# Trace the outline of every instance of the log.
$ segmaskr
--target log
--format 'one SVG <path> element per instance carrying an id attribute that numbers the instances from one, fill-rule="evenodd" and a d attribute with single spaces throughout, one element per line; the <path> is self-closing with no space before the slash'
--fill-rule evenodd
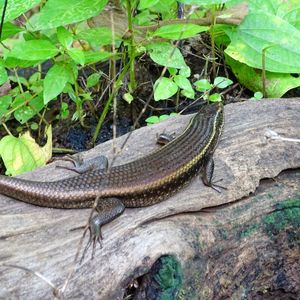
<path id="1" fill-rule="evenodd" d="M 151 207 L 125 210 L 123 215 L 103 227 L 104 245 L 102 249 L 97 249 L 95 257 L 92 261 L 88 253 L 81 265 L 77 263 L 63 295 L 67 299 L 123 299 L 124 295 L 138 299 L 151 299 L 151 290 L 148 285 L 151 268 L 160 257 L 174 258 L 178 265 L 176 277 L 181 284 L 167 300 L 177 294 L 183 299 L 261 298 L 268 296 L 273 299 L 287 295 L 291 300 L 300 296 L 300 268 L 299 259 L 300 182 L 299 178 L 300 158 L 300 142 L 266 138 L 266 131 L 270 129 L 287 138 L 300 138 L 300 99 L 274 99 L 231 104 L 225 106 L 225 129 L 215 154 L 215 180 L 223 179 L 222 184 L 228 189 L 220 193 L 205 187 L 197 177 L 186 188 L 167 200 Z M 86 224 L 91 210 L 70 210 L 43 208 L 20 202 L 0 195 L 0 299 L 53 299 L 53 290 L 41 279 L 29 272 L 12 266 L 20 266 L 41 274 L 60 289 L 74 266 L 74 258 L 83 230 L 77 228 Z M 158 124 L 134 131 L 124 149 L 115 161 L 117 165 L 142 156 L 156 148 L 156 133 L 161 133 L 164 129 L 168 132 L 181 132 L 191 116 L 176 116 Z M 57 162 L 21 176 L 33 180 L 55 180 L 71 176 L 72 172 L 54 168 Z M 84 153 L 86 159 L 102 154 L 112 159 L 112 140 Z M 126 136 L 116 139 L 116 145 L 120 147 Z M 138 289 L 132 289 L 133 285 L 138 285 Z M 148 272 L 146 277 L 140 277 Z"/>

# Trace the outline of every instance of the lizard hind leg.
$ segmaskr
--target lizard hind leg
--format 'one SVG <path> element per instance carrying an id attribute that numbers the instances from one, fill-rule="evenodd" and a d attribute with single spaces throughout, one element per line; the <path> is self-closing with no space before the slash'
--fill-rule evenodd
<path id="1" fill-rule="evenodd" d="M 214 165 L 214 161 L 212 155 L 209 155 L 205 160 L 203 165 L 202 174 L 202 180 L 205 185 L 212 188 L 213 189 L 219 193 L 221 193 L 221 189 L 227 190 L 227 188 L 217 184 L 216 183 L 223 180 L 221 179 L 217 181 L 213 182 Z"/>
<path id="2" fill-rule="evenodd" d="M 98 242 L 102 249 L 102 242 L 101 242 L 103 238 L 101 228 L 103 225 L 108 223 L 113 220 L 119 216 L 124 212 L 125 208 L 124 204 L 120 199 L 116 198 L 102 198 L 100 199 L 96 199 L 96 205 L 95 207 L 96 215 L 92 215 L 89 221 L 89 225 L 87 229 L 90 233 L 88 242 L 83 252 L 81 260 L 82 261 L 88 249 L 92 244 L 92 259 L 94 258 L 96 246 Z"/>

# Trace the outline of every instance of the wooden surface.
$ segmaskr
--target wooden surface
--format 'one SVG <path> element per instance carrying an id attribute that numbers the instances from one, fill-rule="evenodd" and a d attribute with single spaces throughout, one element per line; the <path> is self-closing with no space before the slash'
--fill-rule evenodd
<path id="1" fill-rule="evenodd" d="M 279 203 L 300 198 L 299 172 L 284 173 L 278 183 L 261 179 L 273 178 L 284 170 L 300 168 L 300 143 L 272 140 L 267 141 L 264 134 L 268 128 L 285 137 L 300 139 L 300 99 L 284 99 L 232 104 L 225 107 L 225 129 L 215 155 L 215 179 L 223 179 L 222 184 L 229 189 L 220 194 L 204 186 L 197 178 L 185 189 L 166 201 L 148 208 L 127 209 L 122 216 L 103 227 L 104 248 L 98 249 L 94 261 L 86 258 L 82 265 L 78 265 L 64 294 L 67 299 L 122 299 L 126 287 L 137 277 L 147 272 L 156 259 L 165 254 L 174 255 L 181 262 L 185 276 L 181 299 L 218 299 L 227 295 L 244 295 L 251 292 L 271 292 L 277 288 L 293 295 L 299 293 L 300 282 L 299 277 L 299 243 L 295 242 L 299 236 L 299 226 L 284 220 L 295 234 L 288 236 L 284 225 L 280 240 L 273 238 L 277 235 L 270 231 L 266 217 L 277 211 Z M 47 284 L 35 276 L 23 270 L 2 266 L 6 264 L 22 266 L 41 273 L 57 287 L 61 287 L 70 271 L 82 231 L 73 229 L 86 223 L 90 210 L 62 210 L 36 207 L 0 195 L 0 274 L 0 299 L 53 299 L 52 291 Z M 166 128 L 166 132 L 180 132 L 188 122 L 190 116 L 177 116 L 159 124 L 135 130 L 116 164 L 120 164 L 144 155 L 157 147 L 155 143 L 156 135 Z M 68 171 L 57 169 L 52 164 L 24 176 L 33 180 L 54 180 L 74 175 Z M 105 153 L 110 160 L 112 143 L 107 142 L 86 153 L 86 158 Z M 278 281 L 272 274 L 278 271 L 283 270 L 286 281 Z M 257 288 L 257 282 L 271 285 Z M 117 139 L 117 145 L 121 144 L 124 137 Z"/>

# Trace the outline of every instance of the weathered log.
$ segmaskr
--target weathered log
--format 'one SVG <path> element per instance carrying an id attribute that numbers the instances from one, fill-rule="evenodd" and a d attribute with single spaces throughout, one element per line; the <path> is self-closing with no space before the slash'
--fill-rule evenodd
<path id="1" fill-rule="evenodd" d="M 277 99 L 233 104 L 225 106 L 225 129 L 215 155 L 215 180 L 221 179 L 227 190 L 219 194 L 203 185 L 197 178 L 186 188 L 168 200 L 150 207 L 137 209 L 127 209 L 124 214 L 103 228 L 104 247 L 97 250 L 94 261 L 87 257 L 81 265 L 76 265 L 76 269 L 64 293 L 65 298 L 76 299 L 122 299 L 126 289 L 134 279 L 148 272 L 155 261 L 163 255 L 173 255 L 182 266 L 183 284 L 179 293 L 182 299 L 222 299 L 229 297 L 240 299 L 270 295 L 274 299 L 285 294 L 292 298 L 300 295 L 299 231 L 300 189 L 299 171 L 291 171 L 300 167 L 300 143 L 280 140 L 267 140 L 265 134 L 268 128 L 285 137 L 300 138 L 300 101 L 296 99 Z M 0 287 L 0 298 L 21 299 L 53 299 L 52 291 L 45 282 L 28 272 L 3 265 L 17 265 L 39 272 L 58 288 L 62 286 L 73 265 L 74 257 L 82 231 L 73 229 L 86 224 L 90 210 L 73 210 L 51 209 L 38 207 L 0 196 Z M 119 164 L 144 155 L 155 148 L 156 132 L 180 132 L 189 120 L 189 116 L 177 116 L 162 123 L 137 130 L 131 136 L 125 148 L 115 162 Z M 57 180 L 74 174 L 56 168 L 54 163 L 22 177 L 34 180 Z M 89 158 L 103 153 L 111 159 L 112 142 L 108 141 L 85 154 Z M 147 293 L 141 283 L 139 300 Z M 116 145 L 121 145 L 125 136 L 117 138 Z M 289 170 L 276 177 L 282 170 Z"/>

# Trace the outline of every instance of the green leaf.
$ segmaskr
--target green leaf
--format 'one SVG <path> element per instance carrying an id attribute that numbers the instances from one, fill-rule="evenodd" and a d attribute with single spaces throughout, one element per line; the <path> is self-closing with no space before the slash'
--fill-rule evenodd
<path id="1" fill-rule="evenodd" d="M 175 75 L 174 77 L 174 81 L 178 86 L 179 87 L 182 89 L 189 90 L 193 90 L 192 86 L 189 80 L 185 77 L 181 75 Z"/>
<path id="2" fill-rule="evenodd" d="M 19 77 L 12 75 L 11 76 L 10 74 L 9 79 L 12 81 L 16 83 L 20 83 L 25 86 L 28 87 L 28 85 L 29 85 L 27 80 L 25 80 L 27 79 L 21 76 L 17 76 Z"/>
<path id="3" fill-rule="evenodd" d="M 14 24 L 8 22 L 8 23 L 3 24 L 2 34 L 1 37 L 1 41 L 2 41 L 24 30 Z"/>
<path id="4" fill-rule="evenodd" d="M 207 79 L 201 79 L 195 82 L 194 83 L 195 87 L 196 85 L 196 90 L 201 92 L 205 92 L 211 89 L 212 87 L 212 86 Z"/>
<path id="5" fill-rule="evenodd" d="M 149 10 L 144 10 L 134 16 L 133 21 L 134 24 L 142 26 L 151 24 L 151 22 L 158 16 L 154 14 L 151 14 Z"/>
<path id="6" fill-rule="evenodd" d="M 174 95 L 177 92 L 178 88 L 178 87 L 171 79 L 164 77 L 157 79 L 154 85 L 154 100 L 157 101 L 164 99 L 167 99 Z"/>
<path id="7" fill-rule="evenodd" d="M 12 57 L 7 57 L 4 62 L 5 67 L 10 68 L 20 67 L 24 68 L 36 65 L 41 63 L 44 60 L 36 60 L 32 61 L 19 59 Z"/>
<path id="8" fill-rule="evenodd" d="M 213 85 L 221 89 L 223 89 L 227 87 L 233 83 L 233 81 L 225 77 L 216 77 L 214 81 Z"/>
<path id="9" fill-rule="evenodd" d="M 21 0 L 15 0 L 11 1 L 7 1 L 7 7 L 6 9 L 4 21 L 6 22 L 14 19 L 23 14 L 37 5 L 40 4 L 40 0 L 25 0 L 27 1 Z M 3 12 L 4 0 L 0 0 L 0 11 Z"/>
<path id="10" fill-rule="evenodd" d="M 181 94 L 187 98 L 192 99 L 196 98 L 195 97 L 195 93 L 194 90 L 183 90 L 182 89 Z"/>
<path id="11" fill-rule="evenodd" d="M 131 104 L 131 103 L 134 99 L 132 95 L 129 93 L 124 93 L 122 98 L 127 102 L 130 104 Z"/>
<path id="12" fill-rule="evenodd" d="M 178 71 L 176 68 L 168 68 L 168 70 L 171 76 L 172 75 L 176 75 Z"/>
<path id="13" fill-rule="evenodd" d="M 258 99 L 262 99 L 263 98 L 263 94 L 260 92 L 255 92 L 254 95 L 255 98 Z"/>
<path id="14" fill-rule="evenodd" d="M 177 40 L 184 39 L 195 36 L 196 35 L 201 32 L 207 31 L 209 27 L 205 26 L 202 26 L 194 24 L 174 24 L 170 25 L 166 25 L 159 28 L 153 33 L 153 36 L 158 36 L 169 39 L 173 40 Z"/>
<path id="15" fill-rule="evenodd" d="M 38 72 L 33 73 L 30 77 L 28 81 L 30 83 L 28 84 L 33 84 L 37 82 L 40 78 L 40 73 Z"/>
<path id="16" fill-rule="evenodd" d="M 64 102 L 61 103 L 61 108 L 59 116 L 56 117 L 59 118 L 63 120 L 68 118 L 68 117 L 70 113 L 68 104 Z"/>
<path id="17" fill-rule="evenodd" d="M 12 104 L 12 108 L 14 108 L 15 109 L 14 114 L 15 119 L 21 123 L 22 124 L 26 123 L 29 120 L 33 117 L 44 107 L 42 95 L 39 95 L 35 97 L 32 95 L 27 91 L 25 93 L 21 94 L 18 95 L 15 99 Z"/>
<path id="18" fill-rule="evenodd" d="M 179 75 L 181 75 L 187 78 L 190 77 L 191 73 L 191 69 L 187 66 L 179 70 Z"/>
<path id="19" fill-rule="evenodd" d="M 159 122 L 159 117 L 157 116 L 150 116 L 152 117 L 148 117 L 145 121 L 149 124 L 154 124 Z"/>
<path id="20" fill-rule="evenodd" d="M 57 37 L 59 42 L 66 48 L 70 48 L 73 42 L 73 36 L 71 32 L 64 28 L 64 27 L 61 26 L 57 28 Z"/>
<path id="21" fill-rule="evenodd" d="M 83 51 L 79 49 L 75 48 L 71 48 L 67 50 L 67 52 L 72 59 L 78 64 L 82 65 L 82 67 L 85 63 L 85 55 Z"/>
<path id="22" fill-rule="evenodd" d="M 0 85 L 4 84 L 6 82 L 8 78 L 7 72 L 5 68 L 1 65 L 0 66 Z"/>
<path id="23" fill-rule="evenodd" d="M 101 76 L 99 73 L 95 73 L 91 74 L 89 77 L 88 75 L 87 82 L 87 87 L 90 88 L 94 86 L 99 83 L 99 80 Z"/>
<path id="24" fill-rule="evenodd" d="M 106 60 L 113 56 L 114 54 L 110 52 L 103 51 L 101 52 L 85 51 L 84 53 L 83 51 L 85 58 L 85 64 L 92 64 L 97 62 Z"/>
<path id="25" fill-rule="evenodd" d="M 198 6 L 205 5 L 212 5 L 225 3 L 231 0 L 180 0 L 179 2 L 190 5 L 193 4 Z"/>
<path id="26" fill-rule="evenodd" d="M 97 15 L 99 15 L 106 5 L 109 0 L 63 0 L 48 0 L 40 12 L 31 20 L 29 20 L 30 24 L 33 28 L 33 30 L 41 30 L 53 28 L 86 20 Z"/>
<path id="27" fill-rule="evenodd" d="M 59 53 L 59 51 L 52 43 L 47 40 L 31 40 L 27 41 L 23 41 L 16 44 L 8 54 L 7 56 L 10 57 L 22 60 L 31 61 L 47 60 L 53 57 Z"/>
<path id="28" fill-rule="evenodd" d="M 209 98 L 208 96 L 209 101 L 214 102 L 221 102 L 222 100 L 221 95 L 218 93 L 213 93 L 215 94 L 209 95 Z"/>
<path id="29" fill-rule="evenodd" d="M 227 49 L 226 48 L 225 53 L 235 59 L 252 67 L 262 69 L 262 54 L 265 50 L 265 69 L 272 72 L 289 73 L 300 73 L 300 31 L 283 19 L 269 13 L 263 13 L 257 12 L 248 15 L 235 31 L 224 29 L 226 33 L 230 36 L 231 42 Z"/>
<path id="30" fill-rule="evenodd" d="M 121 39 L 119 36 L 115 35 L 114 39 L 113 39 L 113 35 L 111 29 L 106 27 L 99 27 L 95 28 L 92 28 L 81 31 L 76 35 L 76 39 L 88 41 L 92 46 L 101 46 L 108 45 L 112 44 L 113 40 L 120 41 Z"/>
<path id="31" fill-rule="evenodd" d="M 139 1 L 138 9 L 141 10 L 143 10 L 153 6 L 159 2 L 159 0 L 143 0 Z"/>
<path id="32" fill-rule="evenodd" d="M 153 61 L 160 65 L 180 69 L 187 67 L 187 66 L 181 53 L 179 49 L 175 47 L 175 46 L 165 42 L 161 42 L 163 43 L 157 43 L 148 45 L 147 48 L 150 52 L 150 56 Z"/>
<path id="33" fill-rule="evenodd" d="M 226 63 L 230 66 L 232 71 L 242 85 L 246 87 L 250 90 L 254 92 L 263 90 L 262 79 L 262 74 L 261 70 L 254 69 L 231 58 L 225 55 Z M 279 98 L 283 96 L 289 90 L 300 86 L 300 77 L 295 77 L 290 74 L 268 72 L 267 70 L 266 75 L 266 95 L 271 98 Z"/>
<path id="34" fill-rule="evenodd" d="M 41 147 L 37 144 L 31 136 L 29 132 L 27 132 L 19 137 L 19 138 L 9 135 L 1 139 L 0 144 L 0 154 L 7 170 L 6 173 L 8 175 L 17 175 L 26 172 L 31 171 L 43 165 L 51 158 L 52 150 L 52 135 L 51 126 L 49 126 L 46 133 L 47 135 L 47 141 L 45 146 Z"/>
<path id="35" fill-rule="evenodd" d="M 60 94 L 63 90 L 66 84 L 70 79 L 71 76 L 72 78 L 72 71 L 69 65 L 62 63 L 56 63 L 50 68 L 45 77 L 44 82 L 44 89 L 43 94 L 44 100 L 44 104 L 46 104 Z"/>
<path id="36" fill-rule="evenodd" d="M 8 109 L 12 102 L 12 97 L 9 95 L 5 95 L 0 97 L 0 120 L 8 111 Z"/>

